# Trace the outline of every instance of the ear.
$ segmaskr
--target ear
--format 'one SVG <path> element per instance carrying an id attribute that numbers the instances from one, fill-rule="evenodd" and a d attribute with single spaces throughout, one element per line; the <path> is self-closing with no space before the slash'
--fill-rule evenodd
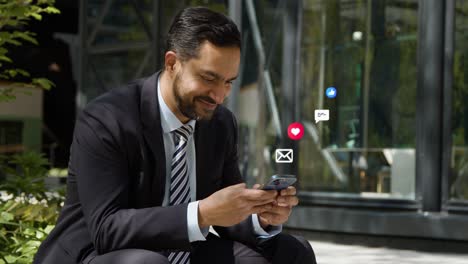
<path id="1" fill-rule="evenodd" d="M 175 71 L 177 60 L 177 56 L 175 52 L 171 51 L 167 51 L 165 54 L 165 71 L 169 72 L 170 73 L 174 73 Z"/>

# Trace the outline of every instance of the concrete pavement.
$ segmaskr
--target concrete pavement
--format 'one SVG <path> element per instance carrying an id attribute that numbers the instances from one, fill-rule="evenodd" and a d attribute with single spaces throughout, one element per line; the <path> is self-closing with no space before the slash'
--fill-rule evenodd
<path id="1" fill-rule="evenodd" d="M 394 249 L 382 247 L 368 247 L 360 245 L 344 245 L 327 242 L 315 241 L 310 241 L 315 251 L 318 264 L 370 264 L 374 263 L 383 264 L 445 264 L 468 264 L 468 254 L 453 254 L 421 252 L 418 251 Z"/>

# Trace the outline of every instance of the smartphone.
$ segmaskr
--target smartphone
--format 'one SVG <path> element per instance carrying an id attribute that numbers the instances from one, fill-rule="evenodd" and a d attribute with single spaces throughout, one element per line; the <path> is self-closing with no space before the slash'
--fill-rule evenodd
<path id="1" fill-rule="evenodd" d="M 268 182 L 264 185 L 262 187 L 263 190 L 281 190 L 286 188 L 292 185 L 296 182 L 297 179 L 295 175 L 275 175 L 271 176 Z"/>

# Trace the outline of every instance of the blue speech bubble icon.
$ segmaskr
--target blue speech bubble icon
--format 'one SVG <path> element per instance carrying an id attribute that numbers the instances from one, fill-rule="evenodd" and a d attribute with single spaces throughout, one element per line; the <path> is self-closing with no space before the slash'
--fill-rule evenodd
<path id="1" fill-rule="evenodd" d="M 335 87 L 328 87 L 326 90 L 326 96 L 329 98 L 335 98 L 337 95 L 337 91 Z"/>

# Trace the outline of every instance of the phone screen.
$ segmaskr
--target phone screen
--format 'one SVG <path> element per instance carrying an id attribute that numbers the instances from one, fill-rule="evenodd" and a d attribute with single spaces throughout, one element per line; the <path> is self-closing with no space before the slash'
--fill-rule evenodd
<path id="1" fill-rule="evenodd" d="M 264 190 L 281 190 L 286 188 L 290 186 L 296 182 L 296 177 L 293 175 L 272 175 L 270 179 L 267 184 L 266 184 L 261 188 Z"/>

